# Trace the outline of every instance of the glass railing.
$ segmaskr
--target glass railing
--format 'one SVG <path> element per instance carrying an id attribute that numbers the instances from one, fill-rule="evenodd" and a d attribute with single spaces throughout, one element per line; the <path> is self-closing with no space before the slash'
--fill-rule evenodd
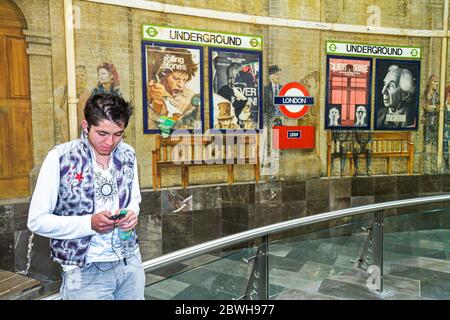
<path id="1" fill-rule="evenodd" d="M 345 209 L 287 221 L 235 234 L 170 253 L 143 263 L 147 275 L 145 299 L 177 300 L 182 299 L 228 300 L 249 299 L 450 299 L 450 204 L 450 195 L 437 196 L 395 201 Z"/>
<path id="2" fill-rule="evenodd" d="M 192 269 L 187 263 L 184 270 L 154 282 L 146 286 L 145 295 L 145 299 L 152 299 L 165 300 L 169 299 L 182 300 L 233 300 L 241 299 L 245 294 L 251 273 L 252 260 L 256 253 L 257 247 L 251 247 L 238 250 L 230 254 L 225 254 L 220 256 L 213 256 L 209 255 L 200 257 L 200 260 L 211 260 L 201 265 Z M 147 273 L 148 278 L 154 277 L 154 273 Z"/>
<path id="3" fill-rule="evenodd" d="M 358 258 L 363 248 L 366 236 L 362 228 L 368 227 L 368 222 L 364 221 L 348 222 L 341 225 L 312 232 L 307 234 L 286 238 L 269 243 L 269 282 L 272 288 L 269 295 L 269 299 L 292 299 L 303 300 L 320 299 L 353 298 L 357 295 L 361 297 L 360 293 L 349 290 L 348 285 L 336 285 L 339 279 L 351 279 L 354 283 L 358 278 L 362 279 L 365 272 L 357 268 Z"/>

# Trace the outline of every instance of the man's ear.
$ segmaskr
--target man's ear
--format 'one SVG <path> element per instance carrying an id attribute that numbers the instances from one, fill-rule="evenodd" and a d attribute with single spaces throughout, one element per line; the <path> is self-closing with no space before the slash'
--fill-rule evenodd
<path id="1" fill-rule="evenodd" d="M 84 133 L 88 133 L 89 129 L 89 126 L 86 120 L 84 118 L 81 123 L 82 126 L 84 131 L 86 132 Z"/>

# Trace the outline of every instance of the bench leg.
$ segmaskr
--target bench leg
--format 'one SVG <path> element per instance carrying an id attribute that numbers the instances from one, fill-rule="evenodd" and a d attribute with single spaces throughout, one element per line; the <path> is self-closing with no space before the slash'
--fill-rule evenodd
<path id="1" fill-rule="evenodd" d="M 229 164 L 228 166 L 227 164 L 228 178 L 228 184 L 230 184 L 234 183 L 234 166 L 233 164 Z"/>
<path id="2" fill-rule="evenodd" d="M 387 159 L 387 174 L 390 175 L 391 175 L 392 168 L 390 158 L 389 156 Z"/>
<path id="3" fill-rule="evenodd" d="M 152 171 L 153 171 L 152 174 L 152 180 L 153 190 L 157 190 L 157 179 L 156 168 L 153 168 Z"/>
<path id="4" fill-rule="evenodd" d="M 157 189 L 161 189 L 161 170 L 159 167 L 157 170 Z"/>
<path id="5" fill-rule="evenodd" d="M 349 171 L 349 176 L 353 176 L 354 174 L 355 163 L 354 162 L 353 153 L 350 158 L 350 164 L 349 168 L 350 172 Z"/>
<path id="6" fill-rule="evenodd" d="M 181 167 L 182 181 L 182 187 L 185 188 L 188 186 L 189 182 L 188 166 L 183 166 Z"/>

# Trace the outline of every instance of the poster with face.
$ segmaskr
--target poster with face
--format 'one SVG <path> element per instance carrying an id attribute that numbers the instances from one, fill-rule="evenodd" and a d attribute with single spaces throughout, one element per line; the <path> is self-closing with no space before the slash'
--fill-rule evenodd
<path id="1" fill-rule="evenodd" d="M 143 41 L 142 45 L 143 67 L 144 133 L 163 133 L 170 134 L 173 130 L 182 129 L 191 131 L 195 129 L 203 131 L 204 108 L 203 97 L 203 74 L 202 70 L 203 52 L 201 47 L 150 42 Z"/>
<path id="2" fill-rule="evenodd" d="M 378 59 L 376 63 L 376 82 L 375 113 L 375 130 L 417 130 L 420 84 L 420 61 L 392 60 Z"/>
<path id="3" fill-rule="evenodd" d="M 209 48 L 210 77 L 210 124 L 211 128 L 223 130 L 257 130 L 262 128 L 261 95 L 262 97 L 261 78 L 261 53 L 252 51 L 240 51 L 228 49 Z"/>
<path id="4" fill-rule="evenodd" d="M 326 98 L 325 129 L 370 129 L 370 106 L 371 84 L 371 68 L 372 60 L 367 58 L 355 58 L 332 56 L 327 56 L 327 79 Z"/>

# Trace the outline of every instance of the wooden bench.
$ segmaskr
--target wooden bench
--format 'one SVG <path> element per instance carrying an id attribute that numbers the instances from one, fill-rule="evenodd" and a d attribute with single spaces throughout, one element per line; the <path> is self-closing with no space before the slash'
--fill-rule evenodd
<path id="1" fill-rule="evenodd" d="M 392 172 L 392 158 L 406 158 L 406 170 L 407 174 L 413 174 L 414 152 L 414 144 L 411 137 L 411 132 L 356 132 L 358 131 L 349 132 L 333 133 L 328 130 L 327 137 L 327 176 L 331 176 L 334 158 L 346 159 L 350 159 L 350 173 L 354 172 L 355 168 L 355 162 L 360 158 L 368 157 L 372 158 L 386 158 L 386 172 L 389 176 Z M 344 169 L 341 164 L 341 176 Z M 336 138 L 336 134 L 340 134 L 340 138 Z M 369 173 L 370 165 L 367 168 Z M 348 135 L 346 140 L 345 134 Z"/>
<path id="2" fill-rule="evenodd" d="M 227 167 L 228 184 L 234 183 L 234 166 L 242 164 L 253 164 L 255 182 L 258 182 L 260 177 L 259 166 L 259 140 L 257 134 L 247 135 L 243 134 L 215 136 L 214 134 L 199 135 L 173 136 L 167 138 L 163 138 L 159 135 L 155 135 L 155 150 L 152 151 L 152 162 L 153 190 L 161 189 L 161 176 L 163 168 L 175 167 L 179 167 L 181 171 L 181 184 L 184 189 L 189 185 L 189 168 L 194 166 L 207 165 L 221 165 Z"/>

